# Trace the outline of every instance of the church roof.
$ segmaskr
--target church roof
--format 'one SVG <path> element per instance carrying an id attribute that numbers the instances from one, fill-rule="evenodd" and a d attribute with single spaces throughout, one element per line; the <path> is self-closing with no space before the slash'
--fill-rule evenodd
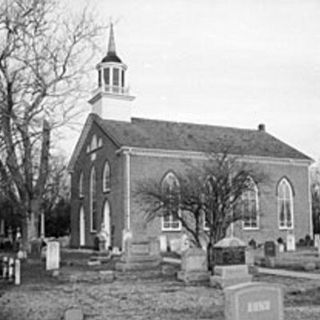
<path id="1" fill-rule="evenodd" d="M 252 156 L 312 160 L 312 159 L 285 143 L 276 138 L 263 130 L 242 129 L 229 127 L 175 122 L 163 121 L 138 118 L 132 118 L 131 123 L 111 120 L 105 120 L 94 114 L 90 115 L 97 123 L 114 141 L 120 147 L 125 146 L 152 149 L 160 149 L 182 151 L 205 152 L 214 152 L 216 153 L 228 151 L 228 153 L 236 155 L 247 155 Z"/>

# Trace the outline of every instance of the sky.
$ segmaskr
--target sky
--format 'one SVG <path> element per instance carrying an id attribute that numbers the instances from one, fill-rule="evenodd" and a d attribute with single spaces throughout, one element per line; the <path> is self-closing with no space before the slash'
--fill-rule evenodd
<path id="1" fill-rule="evenodd" d="M 266 131 L 316 160 L 320 160 L 320 0 L 178 0 L 91 0 L 89 5 L 98 9 L 97 21 L 107 23 L 111 18 L 115 23 L 114 29 L 118 56 L 128 65 L 127 77 L 131 92 L 136 98 L 133 104 L 132 116 L 137 117 L 209 124 L 223 126 L 255 129 L 261 123 L 266 124 Z M 70 153 L 80 134 L 80 129 L 72 135 L 65 152 Z M 71 9 L 81 7 L 82 0 L 71 0 Z M 108 30 L 101 40 L 101 47 L 107 49 Z M 79 121 L 83 123 L 91 109 L 87 104 L 87 110 Z M 94 83 L 97 78 L 94 73 L 91 76 Z M 97 64 L 102 57 L 97 57 Z"/>

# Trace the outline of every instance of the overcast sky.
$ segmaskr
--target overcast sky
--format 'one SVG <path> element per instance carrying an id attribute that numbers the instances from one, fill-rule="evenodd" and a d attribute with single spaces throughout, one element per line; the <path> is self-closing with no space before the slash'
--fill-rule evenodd
<path id="1" fill-rule="evenodd" d="M 98 9 L 100 17 L 106 23 L 111 18 L 116 21 L 115 32 L 117 53 L 128 66 L 127 75 L 132 94 L 136 97 L 133 107 L 133 116 L 138 117 L 182 121 L 248 128 L 256 128 L 259 123 L 264 123 L 268 132 L 317 160 L 320 158 L 320 0 L 174 0 L 92 0 L 89 5 L 95 5 Z M 106 48 L 108 32 L 103 40 Z M 73 5 L 78 5 L 80 0 L 74 0 Z M 72 146 L 78 138 L 75 134 Z M 97 81 L 94 74 L 91 81 Z"/>

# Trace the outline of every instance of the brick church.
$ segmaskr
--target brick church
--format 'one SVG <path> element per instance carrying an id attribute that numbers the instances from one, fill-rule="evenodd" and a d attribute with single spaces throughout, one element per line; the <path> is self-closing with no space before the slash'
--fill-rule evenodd
<path id="1" fill-rule="evenodd" d="M 288 233 L 293 234 L 296 240 L 303 238 L 308 234 L 312 236 L 311 200 L 309 189 L 309 167 L 312 161 L 309 157 L 267 133 L 264 125 L 259 125 L 257 129 L 239 129 L 235 128 L 163 121 L 131 117 L 131 104 L 134 99 L 126 86 L 126 75 L 127 67 L 117 55 L 113 29 L 111 24 L 107 55 L 97 64 L 98 82 L 90 100 L 92 110 L 87 119 L 69 163 L 69 170 L 71 174 L 71 246 L 94 248 L 96 234 L 103 229 L 107 237 L 107 246 L 122 248 L 123 235 L 128 232 L 135 233 L 137 229 L 149 236 L 166 238 L 168 242 L 181 238 L 183 231 L 180 223 L 171 216 L 160 217 L 147 224 L 142 223 L 143 216 L 134 196 L 134 186 L 143 179 L 151 177 L 158 180 L 159 184 L 172 183 L 179 184 L 176 175 L 186 169 L 186 159 L 200 165 L 205 161 L 207 152 L 222 152 L 224 145 L 231 145 L 230 153 L 235 155 L 242 154 L 246 162 L 255 164 L 268 174 L 268 184 L 260 184 L 245 194 L 245 201 L 251 204 L 247 208 L 255 208 L 252 218 L 241 223 L 233 230 L 236 236 L 247 242 L 253 239 L 259 243 L 269 240 L 285 239 Z M 141 224 L 146 228 L 141 231 Z"/>

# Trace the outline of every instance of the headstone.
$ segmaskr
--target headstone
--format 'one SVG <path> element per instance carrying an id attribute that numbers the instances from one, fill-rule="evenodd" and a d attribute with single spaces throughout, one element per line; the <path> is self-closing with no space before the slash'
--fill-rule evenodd
<path id="1" fill-rule="evenodd" d="M 4 219 L 1 219 L 0 222 L 0 236 L 3 236 L 4 238 L 5 234 L 5 223 Z"/>
<path id="2" fill-rule="evenodd" d="M 296 249 L 295 237 L 294 234 L 287 234 L 287 251 L 295 251 Z"/>
<path id="3" fill-rule="evenodd" d="M 285 247 L 284 244 L 280 243 L 279 245 L 278 243 L 278 247 L 279 253 L 283 253 L 285 251 Z"/>
<path id="4" fill-rule="evenodd" d="M 264 245 L 264 253 L 265 257 L 275 257 L 276 255 L 276 245 L 274 241 L 266 241 Z"/>
<path id="5" fill-rule="evenodd" d="M 12 280 L 14 276 L 14 260 L 11 256 L 8 261 L 8 276 L 9 280 Z"/>
<path id="6" fill-rule="evenodd" d="M 190 248 L 190 241 L 188 235 L 184 233 L 181 237 L 181 251 L 182 253 L 186 251 L 186 250 Z"/>
<path id="7" fill-rule="evenodd" d="M 320 247 L 320 234 L 315 234 L 314 237 L 314 245 L 317 249 L 318 248 Z"/>
<path id="8" fill-rule="evenodd" d="M 149 239 L 150 243 L 149 247 L 150 245 L 150 254 L 153 256 L 160 256 L 160 242 L 158 238 L 159 237 L 152 237 L 150 238 Z"/>
<path id="9" fill-rule="evenodd" d="M 170 251 L 175 252 L 180 254 L 181 252 L 181 239 L 179 238 L 173 238 L 175 239 L 170 239 Z"/>
<path id="10" fill-rule="evenodd" d="M 12 227 L 10 226 L 9 225 L 8 232 L 8 238 L 10 243 L 14 242 L 13 241 Z"/>
<path id="11" fill-rule="evenodd" d="M 116 270 L 123 271 L 130 271 L 150 269 L 158 268 L 161 262 L 160 250 L 158 241 L 153 241 L 145 237 L 133 237 L 131 238 L 127 238 L 124 248 L 124 252 L 120 260 L 115 264 Z"/>
<path id="12" fill-rule="evenodd" d="M 181 269 L 178 273 L 178 279 L 183 281 L 188 284 L 190 283 L 207 282 L 209 281 L 210 273 L 208 272 L 207 257 L 206 252 L 199 248 L 190 248 L 184 252 L 182 256 Z"/>
<path id="13" fill-rule="evenodd" d="M 64 316 L 64 320 L 83 320 L 84 318 L 82 310 L 78 307 L 73 307 L 66 310 Z"/>
<path id="14" fill-rule="evenodd" d="M 161 235 L 159 236 L 160 244 L 160 251 L 163 252 L 167 252 L 167 236 L 165 235 Z"/>
<path id="15" fill-rule="evenodd" d="M 2 266 L 2 275 L 3 279 L 6 279 L 8 276 L 8 257 L 6 256 L 3 257 Z"/>
<path id="16" fill-rule="evenodd" d="M 244 242 L 239 239 L 235 237 L 229 237 L 223 239 L 214 245 L 213 251 L 214 253 L 214 263 L 215 261 L 214 274 L 210 278 L 210 285 L 214 287 L 219 287 L 223 288 L 241 283 L 251 282 L 252 278 L 248 271 L 248 266 L 246 263 L 246 246 Z M 252 255 L 249 259 L 253 260 Z M 254 264 L 254 261 L 249 262 Z"/>
<path id="17" fill-rule="evenodd" d="M 21 266 L 20 261 L 21 260 L 17 259 L 15 261 L 15 271 L 14 275 L 15 285 L 20 285 L 21 281 Z"/>
<path id="18" fill-rule="evenodd" d="M 252 283 L 235 285 L 225 289 L 225 320 L 279 320 L 284 320 L 283 303 L 283 294 L 281 286 L 259 282 L 254 282 Z"/>
<path id="19" fill-rule="evenodd" d="M 42 240 L 40 239 L 33 239 L 30 244 L 31 248 L 30 253 L 30 258 L 36 259 L 40 259 L 41 258 L 41 254 Z"/>
<path id="20" fill-rule="evenodd" d="M 249 247 L 245 251 L 245 259 L 246 265 L 250 266 L 254 265 L 255 261 L 254 260 L 254 249 L 253 249 Z"/>
<path id="21" fill-rule="evenodd" d="M 60 246 L 59 242 L 55 241 L 51 241 L 47 243 L 46 262 L 46 271 L 59 269 L 60 263 Z"/>

